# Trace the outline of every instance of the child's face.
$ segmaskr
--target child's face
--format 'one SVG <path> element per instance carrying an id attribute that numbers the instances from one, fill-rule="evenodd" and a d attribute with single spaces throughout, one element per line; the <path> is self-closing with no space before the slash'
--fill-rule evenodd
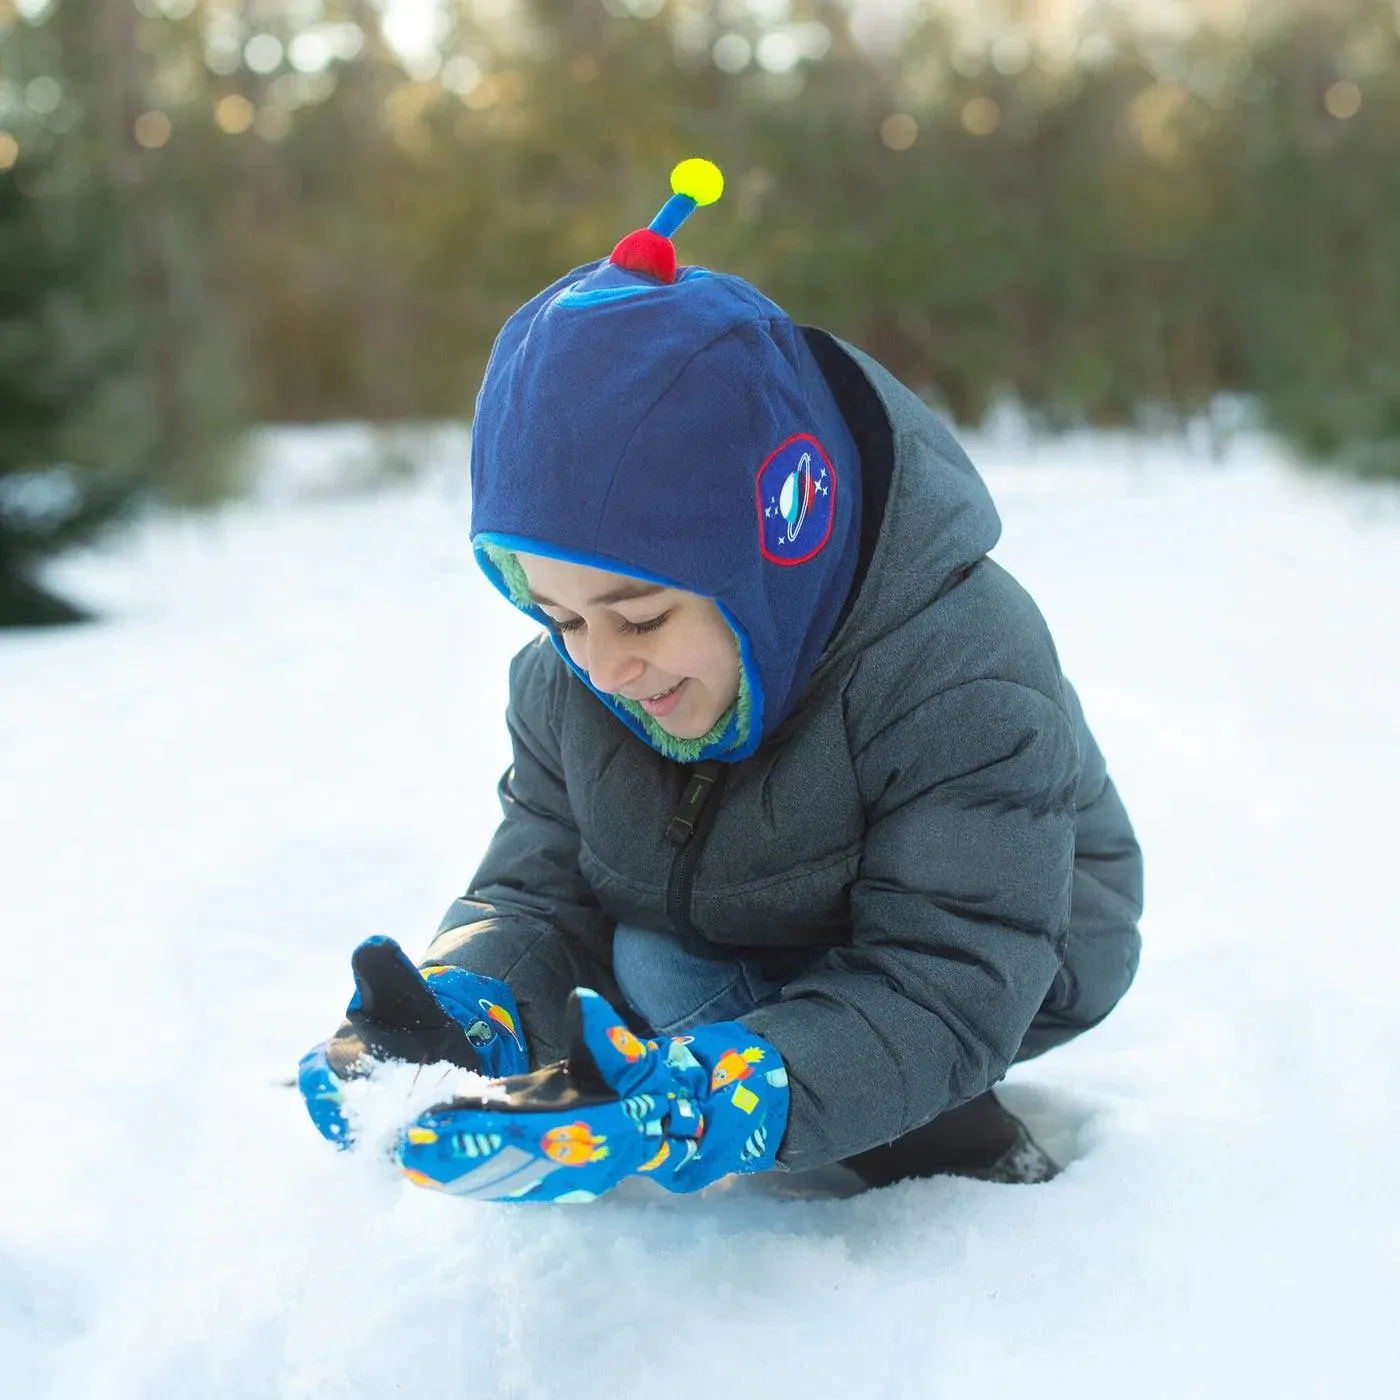
<path id="1" fill-rule="evenodd" d="M 569 655 L 598 690 L 637 701 L 671 736 L 684 739 L 702 738 L 735 702 L 739 687 L 739 656 L 735 637 L 712 598 L 581 565 L 530 554 L 518 556 L 535 599 L 562 637 Z"/>

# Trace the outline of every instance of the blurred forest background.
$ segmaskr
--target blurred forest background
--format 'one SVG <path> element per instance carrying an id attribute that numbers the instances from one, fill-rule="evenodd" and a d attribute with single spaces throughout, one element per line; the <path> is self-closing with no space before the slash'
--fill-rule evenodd
<path id="1" fill-rule="evenodd" d="M 793 314 L 859 342 L 964 424 L 1009 401 L 1045 428 L 1248 418 L 1280 433 L 1311 459 L 1370 474 L 1400 475 L 1400 0 L 0 0 L 0 623 L 58 621 L 70 611 L 35 582 L 35 563 L 149 501 L 198 507 L 235 491 L 238 435 L 247 424 L 464 419 L 501 320 L 549 279 L 608 250 L 659 208 L 673 162 L 700 153 L 726 170 L 726 199 L 680 235 L 680 257 L 745 274 Z"/>

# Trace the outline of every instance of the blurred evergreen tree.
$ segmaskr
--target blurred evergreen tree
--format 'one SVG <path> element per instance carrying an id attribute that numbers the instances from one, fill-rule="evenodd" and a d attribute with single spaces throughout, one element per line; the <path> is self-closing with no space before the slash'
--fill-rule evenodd
<path id="1" fill-rule="evenodd" d="M 97 200 L 60 192 L 43 193 L 46 166 L 22 161 L 0 175 L 0 626 L 43 625 L 81 620 L 82 612 L 44 587 L 38 568 L 49 557 L 91 537 L 134 506 L 140 489 L 140 444 L 128 367 L 132 347 L 110 302 L 111 258 L 104 234 L 105 216 Z"/>
<path id="2" fill-rule="evenodd" d="M 105 191 L 108 234 L 116 255 L 110 265 L 113 297 L 121 298 L 134 340 L 133 363 L 149 442 L 145 470 L 154 497 L 185 508 L 213 505 L 237 489 L 235 445 L 244 420 L 244 390 L 237 355 L 229 340 L 224 304 L 211 290 L 210 250 L 192 217 L 209 174 L 189 170 L 186 120 L 174 125 L 203 95 L 203 53 L 191 8 L 118 0 L 55 0 L 43 23 L 58 68 L 82 105 L 82 118 L 63 140 L 84 181 Z"/>
<path id="3" fill-rule="evenodd" d="M 54 0 L 19 17 L 12 6 L 0 8 L 0 626 L 77 620 L 81 611 L 47 592 L 40 578 L 42 561 L 94 535 L 146 501 L 198 506 L 228 494 L 241 396 L 219 304 L 209 296 L 203 250 L 190 236 L 190 213 L 209 189 L 201 180 L 183 185 L 169 110 L 198 101 L 206 73 L 195 15 L 176 22 L 126 0 Z"/>
<path id="4" fill-rule="evenodd" d="M 1253 46 L 1249 102 L 1239 104 L 1204 157 L 1229 173 L 1217 233 L 1229 269 L 1224 306 L 1240 358 L 1240 386 L 1259 398 L 1267 421 L 1311 459 L 1336 462 L 1368 474 L 1400 476 L 1400 122 L 1400 34 L 1390 0 L 1336 0 L 1271 33 Z"/>

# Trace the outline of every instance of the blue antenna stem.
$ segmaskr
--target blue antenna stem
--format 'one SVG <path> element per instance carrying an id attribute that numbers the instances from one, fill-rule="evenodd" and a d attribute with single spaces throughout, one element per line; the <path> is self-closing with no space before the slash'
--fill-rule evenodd
<path id="1" fill-rule="evenodd" d="M 668 200 L 649 226 L 650 230 L 667 238 L 672 237 L 681 224 L 698 208 L 695 199 L 687 195 L 674 194 Z"/>

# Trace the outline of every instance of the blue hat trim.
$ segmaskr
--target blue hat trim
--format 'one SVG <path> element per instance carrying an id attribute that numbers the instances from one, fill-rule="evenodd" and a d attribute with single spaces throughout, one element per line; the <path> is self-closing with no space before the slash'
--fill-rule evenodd
<path id="1" fill-rule="evenodd" d="M 559 307 L 576 309 L 628 300 L 654 294 L 673 284 L 631 282 L 627 285 L 609 286 L 586 286 L 588 279 L 581 279 L 558 295 L 556 303 Z M 695 281 L 712 275 L 708 269 L 692 267 L 681 270 L 677 276 L 676 283 L 688 280 Z"/>
<path id="2" fill-rule="evenodd" d="M 555 304 L 562 308 L 576 309 L 618 302 L 655 294 L 684 281 L 697 281 L 713 275 L 707 268 L 691 267 L 679 271 L 674 285 L 652 282 L 638 283 L 631 274 L 619 273 L 628 280 L 623 285 L 587 285 L 600 279 L 581 278 L 558 295 Z"/>
<path id="3" fill-rule="evenodd" d="M 586 671 L 575 663 L 552 620 L 508 574 L 520 568 L 515 556 L 522 552 L 589 567 L 688 592 L 678 581 L 607 558 L 564 549 L 527 537 L 484 531 L 472 539 L 478 562 L 489 580 L 513 605 L 546 628 L 559 655 L 582 682 L 640 739 L 667 757 L 679 762 L 693 763 L 720 758 L 733 762 L 753 754 L 762 736 L 763 684 L 746 631 L 723 603 L 712 598 L 734 636 L 740 659 L 739 697 L 706 735 L 691 741 L 671 735 L 637 703 L 594 687 Z"/>

